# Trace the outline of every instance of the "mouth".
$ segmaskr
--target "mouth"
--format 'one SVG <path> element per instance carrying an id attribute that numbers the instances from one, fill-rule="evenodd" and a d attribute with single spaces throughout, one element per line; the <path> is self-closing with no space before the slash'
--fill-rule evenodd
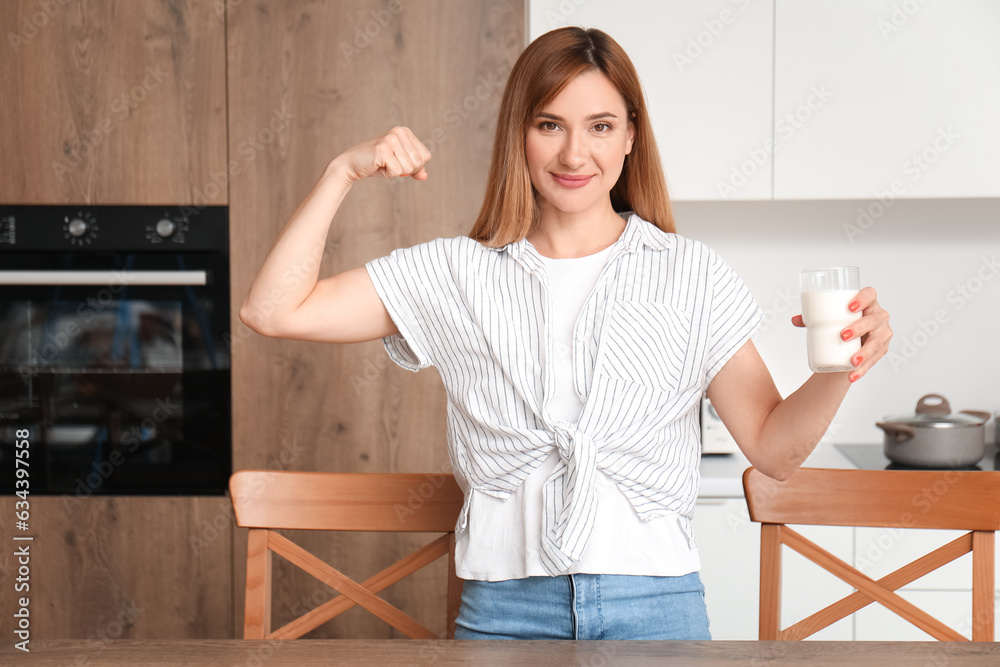
<path id="1" fill-rule="evenodd" d="M 552 173 L 553 178 L 557 184 L 565 188 L 575 189 L 583 187 L 589 183 L 593 177 L 593 175 L 580 175 L 560 174 Z"/>

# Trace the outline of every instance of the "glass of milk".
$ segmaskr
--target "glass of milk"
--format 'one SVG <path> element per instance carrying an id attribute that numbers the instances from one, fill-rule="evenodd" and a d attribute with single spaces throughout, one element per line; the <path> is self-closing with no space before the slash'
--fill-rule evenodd
<path id="1" fill-rule="evenodd" d="M 860 351 L 861 339 L 857 337 L 845 342 L 841 337 L 842 330 L 861 317 L 861 313 L 852 313 L 847 306 L 860 290 L 859 268 L 855 267 L 838 267 L 837 268 L 806 270 L 800 272 L 802 320 L 806 327 L 808 359 L 809 367 L 815 372 L 836 372 L 853 370 L 852 358 Z"/>

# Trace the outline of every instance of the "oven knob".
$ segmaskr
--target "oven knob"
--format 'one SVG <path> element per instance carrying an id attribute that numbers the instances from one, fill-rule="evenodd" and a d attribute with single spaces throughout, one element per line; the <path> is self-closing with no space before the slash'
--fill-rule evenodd
<path id="1" fill-rule="evenodd" d="M 173 235 L 176 230 L 176 225 L 172 220 L 164 218 L 157 222 L 155 228 L 156 233 L 162 238 L 168 238 Z"/>
<path id="2" fill-rule="evenodd" d="M 80 218 L 74 218 L 68 223 L 67 230 L 71 236 L 79 238 L 83 236 L 87 233 L 89 226 L 87 222 Z"/>

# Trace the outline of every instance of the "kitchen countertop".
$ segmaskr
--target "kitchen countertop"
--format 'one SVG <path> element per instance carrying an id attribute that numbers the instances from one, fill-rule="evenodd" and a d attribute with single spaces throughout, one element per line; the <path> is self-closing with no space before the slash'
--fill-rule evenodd
<path id="1" fill-rule="evenodd" d="M 743 498 L 742 474 L 751 464 L 741 452 L 730 454 L 703 454 L 700 466 L 701 478 L 701 485 L 698 498 Z M 832 468 L 857 468 L 854 464 L 839 451 L 834 443 L 820 443 L 803 465 L 809 467 Z"/>
<path id="2" fill-rule="evenodd" d="M 751 464 L 741 452 L 731 454 L 709 454 L 703 455 L 700 463 L 701 485 L 698 498 L 743 498 L 742 474 Z M 861 467 L 845 455 L 840 448 L 856 447 L 865 449 L 864 454 L 854 459 L 870 462 L 868 469 L 879 469 L 890 461 L 873 450 L 881 448 L 881 442 L 877 445 L 839 445 L 824 442 L 819 445 L 804 463 L 804 467 L 857 469 Z M 988 445 L 981 467 L 986 470 L 1000 469 L 1000 457 L 995 446 Z"/>

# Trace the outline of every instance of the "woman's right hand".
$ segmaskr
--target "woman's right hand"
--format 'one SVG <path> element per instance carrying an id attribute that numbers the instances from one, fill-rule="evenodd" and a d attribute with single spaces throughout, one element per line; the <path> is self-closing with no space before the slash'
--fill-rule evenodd
<path id="1" fill-rule="evenodd" d="M 425 180 L 429 177 L 423 166 L 431 159 L 431 153 L 416 137 L 410 129 L 405 127 L 395 127 L 379 137 L 348 149 L 335 159 L 342 162 L 348 181 L 353 183 L 369 176 L 398 177 L 409 176 L 417 180 Z"/>

